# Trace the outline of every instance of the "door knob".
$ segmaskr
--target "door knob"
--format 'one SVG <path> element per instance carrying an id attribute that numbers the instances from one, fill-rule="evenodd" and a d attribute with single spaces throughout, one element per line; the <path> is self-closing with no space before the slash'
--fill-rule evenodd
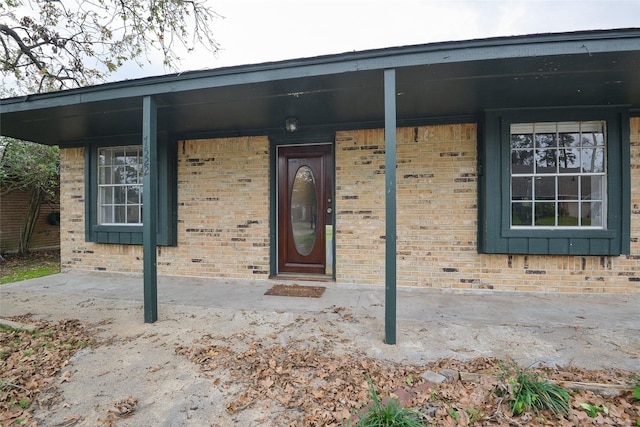
<path id="1" fill-rule="evenodd" d="M 332 213 L 332 208 L 330 207 L 329 206 L 326 210 L 326 211 L 328 214 Z"/>

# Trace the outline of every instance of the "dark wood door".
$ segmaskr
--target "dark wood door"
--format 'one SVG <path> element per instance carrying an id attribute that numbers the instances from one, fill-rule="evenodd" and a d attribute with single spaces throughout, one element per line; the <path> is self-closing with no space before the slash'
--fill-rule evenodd
<path id="1" fill-rule="evenodd" d="M 326 226 L 332 224 L 332 162 L 331 145 L 307 145 L 303 146 L 278 147 L 278 273 L 326 274 L 327 245 L 326 234 Z"/>

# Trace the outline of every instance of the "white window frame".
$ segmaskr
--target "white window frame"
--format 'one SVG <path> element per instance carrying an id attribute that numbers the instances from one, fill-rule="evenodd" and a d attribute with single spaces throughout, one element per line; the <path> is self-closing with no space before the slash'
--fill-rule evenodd
<path id="1" fill-rule="evenodd" d="M 138 226 L 142 224 L 142 211 L 143 203 L 142 192 L 143 188 L 142 167 L 142 145 L 128 145 L 126 146 L 111 146 L 98 148 L 97 182 L 98 186 L 97 207 L 98 225 Z M 129 190 L 137 190 L 137 201 L 129 198 Z M 116 193 L 122 188 L 125 196 L 121 196 L 120 200 L 116 200 Z M 117 152 L 124 152 L 123 156 L 117 156 Z M 110 212 L 109 217 L 105 218 L 106 211 Z M 120 222 L 117 217 L 122 218 Z M 120 214 L 115 214 L 119 210 Z"/>
<path id="2" fill-rule="evenodd" d="M 587 121 L 518 123 L 511 123 L 509 141 L 512 141 L 512 136 L 518 134 L 531 134 L 533 141 L 532 147 L 519 147 L 515 148 L 510 144 L 510 159 L 516 151 L 533 151 L 533 159 L 532 172 L 520 173 L 512 171 L 513 162 L 510 162 L 510 211 L 509 225 L 512 230 L 526 229 L 531 230 L 588 229 L 605 230 L 607 223 L 607 150 L 608 146 L 606 126 L 606 121 L 602 120 Z M 602 137 L 601 144 L 596 146 L 603 149 L 602 170 L 584 172 L 582 168 L 574 173 L 560 172 L 560 162 L 558 156 L 555 165 L 555 172 L 546 171 L 542 172 L 537 170 L 536 154 L 537 146 L 535 148 L 536 134 L 546 134 L 555 133 L 555 147 L 559 152 L 559 133 L 571 133 L 578 134 L 578 144 L 569 149 L 577 151 L 581 155 L 588 149 L 594 149 L 594 145 L 583 145 L 583 134 L 595 133 Z M 531 189 L 530 199 L 532 216 L 530 225 L 514 225 L 513 212 L 514 204 L 528 202 L 520 198 L 514 198 L 514 190 L 513 186 L 514 178 L 526 178 L 533 181 Z M 583 224 L 582 211 L 584 206 L 588 203 L 593 203 L 593 199 L 583 197 L 581 184 L 587 177 L 600 177 L 599 199 L 595 199 L 600 205 L 599 220 L 597 225 Z M 548 203 L 554 205 L 554 225 L 535 225 L 535 203 Z M 567 202 L 577 206 L 577 225 L 560 225 L 559 205 Z M 560 177 L 577 177 L 577 197 L 573 199 L 562 198 L 559 187 Z M 542 178 L 554 178 L 554 198 L 537 198 L 536 185 L 542 185 Z M 582 160 L 578 158 L 577 165 L 582 167 Z M 554 147 L 547 147 L 549 151 Z"/>

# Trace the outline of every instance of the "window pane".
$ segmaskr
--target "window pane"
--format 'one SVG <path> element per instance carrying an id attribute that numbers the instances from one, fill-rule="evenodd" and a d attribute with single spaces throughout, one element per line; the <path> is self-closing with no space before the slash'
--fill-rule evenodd
<path id="1" fill-rule="evenodd" d="M 604 173 L 604 148 L 583 148 L 582 151 L 582 161 L 581 161 L 583 173 Z"/>
<path id="2" fill-rule="evenodd" d="M 556 147 L 556 137 L 555 133 L 539 133 L 535 135 L 535 144 L 536 148 Z"/>
<path id="3" fill-rule="evenodd" d="M 580 140 L 580 134 L 576 132 L 574 133 L 560 133 L 559 136 L 560 146 L 565 147 L 574 147 L 579 146 Z"/>
<path id="4" fill-rule="evenodd" d="M 532 188 L 532 183 L 533 181 L 531 177 L 512 177 L 512 200 L 532 200 L 533 189 Z"/>
<path id="5" fill-rule="evenodd" d="M 598 133 L 594 133 L 594 134 L 596 145 L 600 146 L 604 146 L 605 144 L 605 142 L 604 133 L 600 132 Z"/>
<path id="6" fill-rule="evenodd" d="M 560 149 L 559 152 L 559 173 L 571 173 L 575 174 L 580 172 L 579 166 L 580 154 L 580 149 Z"/>
<path id="7" fill-rule="evenodd" d="M 558 179 L 558 200 L 578 200 L 579 177 L 571 176 L 559 176 Z"/>
<path id="8" fill-rule="evenodd" d="M 557 157 L 557 150 L 553 149 L 548 149 L 546 150 L 536 150 L 536 172 L 541 174 L 546 173 L 556 173 Z"/>
<path id="9" fill-rule="evenodd" d="M 579 225 L 578 216 L 579 218 L 579 203 L 575 202 L 562 202 L 558 204 L 558 225 L 563 226 L 575 226 Z"/>
<path id="10" fill-rule="evenodd" d="M 100 222 L 103 223 L 112 223 L 113 221 L 112 210 L 112 206 L 108 205 L 110 206 L 103 206 L 100 210 Z"/>
<path id="11" fill-rule="evenodd" d="M 603 190 L 604 177 L 600 176 L 585 176 L 581 178 L 581 200 L 602 200 Z"/>
<path id="12" fill-rule="evenodd" d="M 138 172 L 136 167 L 134 167 L 127 165 L 125 171 L 125 182 L 128 184 L 136 184 L 139 182 L 138 179 Z"/>
<path id="13" fill-rule="evenodd" d="M 114 151 L 113 158 L 112 160 L 114 165 L 121 166 L 125 165 L 125 156 L 123 151 Z"/>
<path id="14" fill-rule="evenodd" d="M 126 207 L 124 206 L 114 206 L 114 223 L 125 223 L 126 219 Z"/>
<path id="15" fill-rule="evenodd" d="M 528 133 L 528 134 L 515 133 L 511 135 L 511 149 L 524 148 L 533 148 L 533 134 Z M 512 133 L 513 131 L 514 125 L 512 128 Z"/>
<path id="16" fill-rule="evenodd" d="M 535 182 L 535 196 L 536 200 L 555 200 L 556 196 L 556 185 L 555 187 L 556 179 L 554 176 L 545 176 L 543 177 L 536 177 Z"/>
<path id="17" fill-rule="evenodd" d="M 533 173 L 534 170 L 533 165 L 534 161 L 533 150 L 513 150 L 511 154 L 511 169 L 513 174 Z"/>
<path id="18" fill-rule="evenodd" d="M 602 202 L 586 202 L 582 204 L 582 225 L 587 226 L 592 226 L 603 227 L 603 211 L 602 213 L 603 206 Z"/>
<path id="19" fill-rule="evenodd" d="M 102 204 L 112 204 L 113 202 L 113 191 L 112 187 L 100 187 L 99 190 L 99 202 Z"/>
<path id="20" fill-rule="evenodd" d="M 99 170 L 99 174 L 98 183 L 99 185 L 106 184 L 111 184 L 111 169 L 107 167 L 100 167 Z"/>
<path id="21" fill-rule="evenodd" d="M 117 204 L 124 204 L 126 199 L 126 188 L 124 187 L 113 187 L 114 197 L 114 203 Z"/>
<path id="22" fill-rule="evenodd" d="M 539 203 L 535 203 L 535 225 L 542 226 L 556 226 L 555 217 L 555 202 L 541 202 Z"/>
<path id="23" fill-rule="evenodd" d="M 140 191 L 138 186 L 128 186 L 127 189 L 127 204 L 140 204 Z"/>
<path id="24" fill-rule="evenodd" d="M 135 205 L 137 206 L 128 206 L 127 209 L 127 223 L 133 224 L 142 222 L 141 219 L 139 212 L 139 206 Z"/>
<path id="25" fill-rule="evenodd" d="M 512 220 L 511 222 L 513 226 L 532 226 L 532 217 L 533 219 L 532 210 L 533 204 L 529 202 L 522 203 L 518 202 L 512 204 Z"/>
<path id="26" fill-rule="evenodd" d="M 119 166 L 114 166 L 112 170 L 112 183 L 115 184 L 124 184 L 124 171 L 123 167 Z"/>
<path id="27" fill-rule="evenodd" d="M 582 139 L 582 146 L 603 146 L 604 144 L 605 122 L 596 121 L 594 122 L 585 122 L 581 123 Z"/>

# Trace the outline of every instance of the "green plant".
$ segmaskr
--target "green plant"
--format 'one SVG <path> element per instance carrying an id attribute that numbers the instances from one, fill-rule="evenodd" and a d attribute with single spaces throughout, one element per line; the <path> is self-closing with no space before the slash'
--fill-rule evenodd
<path id="1" fill-rule="evenodd" d="M 537 414 L 542 410 L 548 409 L 554 414 L 559 417 L 570 412 L 568 391 L 556 384 L 554 384 L 542 379 L 534 372 L 527 369 L 523 369 L 516 365 L 513 368 L 503 367 L 503 381 L 506 377 L 506 390 L 510 397 L 509 402 L 512 415 L 519 415 L 527 411 L 532 410 Z"/>
<path id="2" fill-rule="evenodd" d="M 630 384 L 633 389 L 634 387 L 633 395 L 636 400 L 640 400 L 640 375 L 633 375 L 631 378 Z"/>
<path id="3" fill-rule="evenodd" d="M 448 411 L 449 415 L 456 421 L 459 421 L 460 419 L 460 415 L 458 411 L 456 409 L 450 408 Z"/>
<path id="4" fill-rule="evenodd" d="M 604 405 L 599 406 L 590 404 L 585 402 L 584 402 L 579 405 L 585 410 L 585 411 L 590 418 L 595 418 L 600 413 L 604 413 L 602 414 L 607 415 L 609 412 L 608 408 Z"/>
<path id="5" fill-rule="evenodd" d="M 386 403 L 382 403 L 376 391 L 371 379 L 367 378 L 369 388 L 373 403 L 360 418 L 354 427 L 420 427 L 424 426 L 420 413 L 412 409 L 402 407 L 397 398 L 390 398 Z M 347 426 L 351 427 L 351 419 L 349 419 Z"/>
<path id="6" fill-rule="evenodd" d="M 469 416 L 469 422 L 473 424 L 473 423 L 478 422 L 482 419 L 483 414 L 481 409 L 477 408 L 470 408 L 465 410 L 465 411 Z"/>
<path id="7" fill-rule="evenodd" d="M 30 405 L 30 401 L 26 398 L 21 398 L 18 404 L 20 404 L 19 405 L 21 409 L 25 409 Z"/>
<path id="8" fill-rule="evenodd" d="M 408 376 L 406 381 L 409 386 L 412 386 L 414 382 L 413 376 L 411 375 Z"/>

